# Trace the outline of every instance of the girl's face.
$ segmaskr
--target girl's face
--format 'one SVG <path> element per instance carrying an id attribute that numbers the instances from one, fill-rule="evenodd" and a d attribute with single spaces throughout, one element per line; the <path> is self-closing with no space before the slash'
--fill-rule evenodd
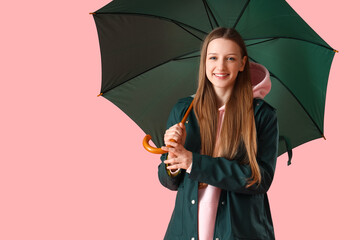
<path id="1" fill-rule="evenodd" d="M 212 84 L 216 92 L 225 92 L 232 89 L 234 85 L 237 75 L 239 71 L 243 71 L 245 66 L 246 60 L 246 56 L 244 57 L 241 56 L 241 51 L 239 45 L 233 41 L 223 38 L 218 38 L 213 40 L 209 43 L 207 48 L 206 65 L 206 75 L 209 80 Z"/>

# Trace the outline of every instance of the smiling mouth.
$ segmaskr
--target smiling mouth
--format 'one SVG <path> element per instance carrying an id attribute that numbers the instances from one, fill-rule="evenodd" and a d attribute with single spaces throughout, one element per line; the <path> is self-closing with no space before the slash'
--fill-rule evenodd
<path id="1" fill-rule="evenodd" d="M 230 75 L 225 73 L 223 74 L 218 74 L 214 73 L 215 76 L 220 77 L 224 77 L 228 75 Z"/>

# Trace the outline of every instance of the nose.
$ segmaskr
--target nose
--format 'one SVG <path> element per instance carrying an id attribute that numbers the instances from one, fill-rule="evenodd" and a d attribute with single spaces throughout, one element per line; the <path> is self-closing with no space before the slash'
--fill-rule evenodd
<path id="1" fill-rule="evenodd" d="M 221 59 L 220 61 L 220 58 L 217 62 L 217 69 L 220 70 L 224 70 L 226 67 L 226 63 L 224 59 Z"/>

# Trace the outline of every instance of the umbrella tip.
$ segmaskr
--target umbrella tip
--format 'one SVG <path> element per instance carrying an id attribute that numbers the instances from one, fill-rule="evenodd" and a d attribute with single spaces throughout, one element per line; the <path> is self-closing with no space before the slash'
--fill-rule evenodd
<path id="1" fill-rule="evenodd" d="M 94 12 L 92 12 L 88 14 L 92 15 L 95 15 L 97 13 Z"/>
<path id="2" fill-rule="evenodd" d="M 333 49 L 334 52 L 337 53 L 340 51 Z"/>
<path id="3" fill-rule="evenodd" d="M 96 96 L 98 97 L 103 95 L 103 93 L 102 93 L 101 93 Z"/>
<path id="4" fill-rule="evenodd" d="M 326 141 L 326 138 L 323 134 L 322 136 Z"/>

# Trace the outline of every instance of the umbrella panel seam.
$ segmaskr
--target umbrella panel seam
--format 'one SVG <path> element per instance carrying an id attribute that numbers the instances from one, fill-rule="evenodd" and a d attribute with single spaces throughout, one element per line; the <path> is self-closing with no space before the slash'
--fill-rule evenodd
<path id="1" fill-rule="evenodd" d="M 208 9 L 212 17 L 215 22 L 216 26 L 219 27 L 219 25 L 214 15 L 206 1 L 207 0 L 203 0 L 203 1 L 205 8 L 205 9 L 208 14 Z M 214 28 L 210 19 L 209 17 L 209 21 L 211 25 L 212 29 L 214 29 Z"/>
<path id="2" fill-rule="evenodd" d="M 322 132 L 317 124 L 312 117 L 308 112 L 300 101 L 286 85 L 281 81 L 279 77 L 278 77 L 269 70 L 270 76 L 277 79 L 284 88 L 293 96 L 296 101 L 301 107 L 306 114 L 314 124 L 322 136 L 323 136 L 323 132 Z M 257 63 L 257 61 L 250 57 L 249 57 L 251 60 Z"/>
<path id="3" fill-rule="evenodd" d="M 111 13 L 95 13 L 97 14 L 93 15 L 94 17 L 98 14 L 112 15 L 110 14 L 118 15 L 133 15 L 144 16 L 157 18 L 165 20 L 170 22 L 175 23 L 182 25 L 199 32 L 205 35 L 207 35 L 207 33 L 197 28 L 191 26 L 185 23 L 172 19 L 160 16 L 153 15 L 149 14 L 133 13 L 114 12 L 113 12 Z"/>
<path id="4" fill-rule="evenodd" d="M 263 43 L 266 42 L 275 40 L 280 39 L 288 39 L 300 41 L 305 42 L 319 46 L 325 48 L 329 50 L 333 51 L 335 50 L 331 47 L 328 47 L 308 40 L 292 37 L 280 36 L 276 36 L 278 37 L 262 37 L 258 38 L 244 39 L 244 41 L 258 40 L 263 39 L 268 39 L 261 42 L 256 43 L 248 45 L 247 46 L 247 47 L 250 46 Z"/>
<path id="5" fill-rule="evenodd" d="M 109 91 L 120 86 L 125 83 L 141 75 L 154 69 L 172 61 L 177 60 L 182 60 L 181 57 L 184 56 L 197 52 L 199 51 L 197 50 L 195 50 L 179 56 L 175 58 L 172 58 L 168 60 L 150 68 L 140 73 L 135 76 L 130 78 L 123 82 L 107 90 L 102 92 L 102 94 L 104 94 Z M 186 59 L 191 58 L 193 57 L 189 57 L 187 58 L 183 58 Z"/>
<path id="6" fill-rule="evenodd" d="M 179 23 L 175 21 L 170 21 L 172 22 L 176 25 L 183 29 L 183 30 L 187 32 L 199 40 L 202 41 L 202 39 L 197 36 L 182 26 L 181 27 L 181 23 L 180 25 Z"/>
<path id="7" fill-rule="evenodd" d="M 248 0 L 246 4 L 245 5 L 245 6 L 240 13 L 236 21 L 235 22 L 235 23 L 232 28 L 234 28 L 234 30 L 237 24 L 238 24 L 240 20 L 243 15 L 243 14 L 248 6 L 250 1 L 251 0 Z"/>
<path id="8" fill-rule="evenodd" d="M 208 19 L 212 29 L 214 29 L 213 25 L 208 12 L 207 5 L 207 4 L 205 0 L 201 1 L 203 2 L 206 12 Z"/>

